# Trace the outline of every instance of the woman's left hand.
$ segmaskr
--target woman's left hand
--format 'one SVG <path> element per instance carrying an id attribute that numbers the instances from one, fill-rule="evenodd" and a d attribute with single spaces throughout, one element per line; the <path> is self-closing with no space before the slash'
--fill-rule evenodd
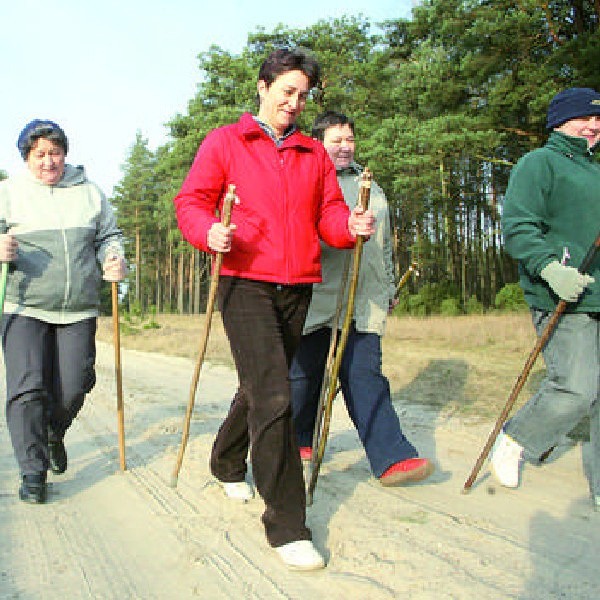
<path id="1" fill-rule="evenodd" d="M 0 262 L 10 262 L 14 261 L 17 257 L 18 242 L 15 237 L 9 234 L 0 234 Z"/>
<path id="2" fill-rule="evenodd" d="M 356 206 L 352 211 L 348 220 L 348 228 L 352 236 L 355 237 L 359 235 L 363 237 L 365 240 L 375 233 L 374 224 L 375 220 L 373 214 L 370 210 L 363 210 L 361 206 Z"/>
<path id="3" fill-rule="evenodd" d="M 107 281 L 116 282 L 123 280 L 127 274 L 127 267 L 124 258 L 118 255 L 113 254 L 106 257 L 103 266 L 103 279 Z"/>

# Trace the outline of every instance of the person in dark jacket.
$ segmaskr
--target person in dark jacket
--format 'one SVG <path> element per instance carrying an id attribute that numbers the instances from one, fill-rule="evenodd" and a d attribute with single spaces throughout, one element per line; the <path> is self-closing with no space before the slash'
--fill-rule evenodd
<path id="1" fill-rule="evenodd" d="M 288 370 L 299 341 L 314 283 L 321 281 L 319 238 L 336 247 L 353 247 L 356 236 L 373 234 L 373 214 L 358 208 L 351 212 L 346 205 L 337 181 L 334 167 L 321 144 L 300 133 L 295 124 L 319 78 L 319 65 L 309 54 L 297 49 L 278 49 L 270 54 L 259 69 L 257 88 L 260 103 L 257 117 L 245 112 L 237 123 L 212 130 L 202 143 L 180 191 L 174 201 L 180 230 L 188 241 L 203 251 L 224 253 L 218 293 L 219 306 L 239 377 L 239 387 L 214 443 L 210 461 L 211 470 L 229 497 L 248 501 L 253 495 L 253 488 L 245 479 L 249 446 L 254 483 L 266 506 L 262 519 L 268 541 L 289 568 L 307 570 L 323 568 L 324 560 L 311 543 L 311 534 L 306 525 L 306 500 L 301 462 L 292 424 Z M 232 210 L 232 225 L 223 227 L 216 215 L 229 185 L 235 183 L 237 199 Z"/>
<path id="2" fill-rule="evenodd" d="M 98 187 L 87 179 L 83 167 L 73 167 L 65 162 L 69 142 L 62 128 L 52 121 L 35 119 L 25 126 L 19 136 L 17 146 L 27 167 L 24 172 L 0 183 L 0 215 L 10 227 L 8 233 L 0 234 L 0 262 L 10 263 L 2 327 L 2 340 L 6 370 L 7 403 L 6 416 L 12 444 L 22 477 L 19 497 L 29 503 L 43 503 L 46 499 L 47 470 L 60 474 L 67 469 L 67 456 L 63 440 L 66 432 L 81 408 L 86 394 L 93 388 L 95 381 L 95 336 L 101 280 L 118 281 L 126 275 L 121 235 L 111 207 Z"/>
<path id="3" fill-rule="evenodd" d="M 600 403 L 599 394 L 600 360 L 600 257 L 596 257 L 587 275 L 576 270 L 599 233 L 600 219 L 600 166 L 592 154 L 600 141 L 600 94 L 591 88 L 569 88 L 557 94 L 548 105 L 547 126 L 551 133 L 546 144 L 522 157 L 511 172 L 505 200 L 502 221 L 506 250 L 519 261 L 520 280 L 538 335 L 543 331 L 559 300 L 566 300 L 567 308 L 543 351 L 546 367 L 546 376 L 537 392 L 508 422 L 499 436 L 491 456 L 492 471 L 501 483 L 508 487 L 518 487 L 523 459 L 537 460 L 589 414 L 591 423 L 592 470 L 591 484 L 595 507 L 600 507 Z"/>

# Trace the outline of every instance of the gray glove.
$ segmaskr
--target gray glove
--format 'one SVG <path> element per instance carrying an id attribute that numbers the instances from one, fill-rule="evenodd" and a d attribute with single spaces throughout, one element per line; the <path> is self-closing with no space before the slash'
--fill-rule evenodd
<path id="1" fill-rule="evenodd" d="M 595 279 L 588 275 L 579 273 L 577 269 L 573 267 L 565 266 L 555 260 L 542 269 L 540 276 L 545 280 L 560 299 L 569 302 L 575 302 L 589 284 L 594 283 Z"/>

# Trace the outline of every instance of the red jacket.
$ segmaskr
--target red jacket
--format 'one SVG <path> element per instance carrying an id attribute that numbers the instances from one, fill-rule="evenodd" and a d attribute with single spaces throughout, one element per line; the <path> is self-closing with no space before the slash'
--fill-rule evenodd
<path id="1" fill-rule="evenodd" d="M 347 226 L 349 211 L 338 184 L 335 169 L 322 145 L 296 130 L 278 147 L 249 114 L 245 113 L 236 124 L 220 127 L 210 132 L 201 145 L 179 193 L 174 200 L 179 227 L 185 239 L 200 250 L 207 251 L 207 232 L 216 220 L 215 210 L 220 207 L 229 184 L 235 184 L 238 200 L 232 209 L 232 223 L 236 224 L 231 251 L 223 254 L 222 274 L 286 284 L 321 282 L 320 250 L 319 237 L 333 247 L 350 248 L 355 244 Z"/>

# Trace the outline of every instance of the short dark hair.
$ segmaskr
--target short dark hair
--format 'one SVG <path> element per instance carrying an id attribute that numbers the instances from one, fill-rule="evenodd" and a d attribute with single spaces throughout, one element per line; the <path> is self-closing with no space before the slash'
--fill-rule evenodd
<path id="1" fill-rule="evenodd" d="M 298 70 L 305 74 L 309 81 L 310 90 L 315 87 L 320 83 L 320 67 L 315 57 L 306 50 L 299 48 L 280 48 L 270 53 L 268 57 L 264 60 L 259 70 L 258 77 L 259 81 L 264 81 L 268 88 L 277 77 L 286 72 Z"/>
<path id="2" fill-rule="evenodd" d="M 18 137 L 17 146 L 21 155 L 23 160 L 27 160 L 30 152 L 40 138 L 46 139 L 60 146 L 66 155 L 68 151 L 68 139 L 63 129 L 55 122 L 48 120 L 35 119 L 27 124 L 23 129 Z"/>
<path id="3" fill-rule="evenodd" d="M 341 112 L 331 111 L 326 111 L 318 115 L 314 120 L 311 133 L 312 137 L 322 142 L 324 141 L 325 132 L 328 128 L 339 125 L 348 125 L 354 135 L 354 121 Z"/>

